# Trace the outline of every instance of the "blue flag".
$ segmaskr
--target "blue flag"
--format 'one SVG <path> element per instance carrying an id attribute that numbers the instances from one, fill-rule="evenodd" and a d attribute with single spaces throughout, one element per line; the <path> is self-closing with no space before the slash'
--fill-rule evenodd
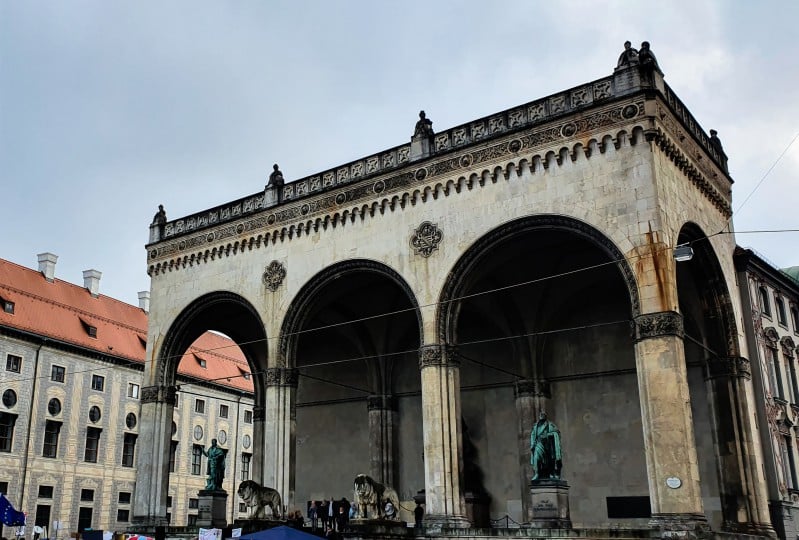
<path id="1" fill-rule="evenodd" d="M 0 493 L 0 521 L 7 526 L 20 526 L 25 525 L 25 514 L 16 510 L 4 495 Z"/>

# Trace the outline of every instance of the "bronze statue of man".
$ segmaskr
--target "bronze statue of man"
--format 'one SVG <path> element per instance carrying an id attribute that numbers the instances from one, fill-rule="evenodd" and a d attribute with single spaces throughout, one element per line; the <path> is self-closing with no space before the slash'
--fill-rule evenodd
<path id="1" fill-rule="evenodd" d="M 541 410 L 538 421 L 534 425 L 531 432 L 530 444 L 533 473 L 532 481 L 547 479 L 559 479 L 562 467 L 560 432 L 553 422 L 549 421 L 545 412 Z"/>
<path id="2" fill-rule="evenodd" d="M 223 481 L 225 474 L 225 461 L 227 450 L 219 447 L 216 439 L 212 439 L 210 448 L 207 451 L 203 449 L 203 454 L 208 458 L 207 469 L 207 475 L 206 490 L 221 490 Z"/>

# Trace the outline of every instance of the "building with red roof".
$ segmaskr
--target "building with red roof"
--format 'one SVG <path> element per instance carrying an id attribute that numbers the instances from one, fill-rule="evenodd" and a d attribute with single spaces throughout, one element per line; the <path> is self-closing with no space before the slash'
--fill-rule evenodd
<path id="1" fill-rule="evenodd" d="M 85 270 L 83 287 L 55 277 L 57 255 L 42 253 L 37 271 L 0 258 L 0 479 L 0 489 L 17 509 L 27 513 L 29 526 L 53 527 L 53 522 L 60 523 L 59 537 L 85 529 L 120 530 L 128 528 L 136 473 L 136 443 L 139 436 L 140 396 L 145 358 L 149 292 L 139 293 L 139 307 L 100 294 L 100 271 Z M 252 382 L 247 362 L 234 342 L 219 333 L 206 332 L 189 349 L 180 361 L 178 403 L 173 419 L 170 494 L 167 511 L 173 525 L 193 524 L 198 512 L 198 491 L 205 487 L 206 467 L 202 451 L 215 437 L 221 447 L 230 449 L 224 488 L 233 494 L 239 481 L 250 477 L 248 442 L 252 440 Z M 227 504 L 231 522 L 240 516 L 238 503 L 231 496 Z M 231 448 L 236 440 L 243 441 L 240 448 Z M 5 538 L 15 533 L 3 529 Z"/>

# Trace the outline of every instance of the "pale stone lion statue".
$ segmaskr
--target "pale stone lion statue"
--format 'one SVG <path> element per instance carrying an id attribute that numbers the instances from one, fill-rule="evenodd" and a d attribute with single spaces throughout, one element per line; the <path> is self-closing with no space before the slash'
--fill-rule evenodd
<path id="1" fill-rule="evenodd" d="M 252 480 L 246 480 L 241 482 L 237 491 L 238 495 L 246 506 L 250 507 L 250 512 L 249 519 L 263 519 L 267 517 L 265 513 L 265 507 L 270 506 L 273 518 L 281 518 L 282 503 L 280 494 L 274 489 L 269 487 L 263 486 Z"/>
<path id="2" fill-rule="evenodd" d="M 369 476 L 364 474 L 360 474 L 355 477 L 354 484 L 354 503 L 356 507 L 356 517 L 362 519 L 398 519 L 399 501 L 397 492 L 392 488 L 375 481 Z M 393 515 L 386 515 L 385 508 L 389 501 L 394 509 Z"/>

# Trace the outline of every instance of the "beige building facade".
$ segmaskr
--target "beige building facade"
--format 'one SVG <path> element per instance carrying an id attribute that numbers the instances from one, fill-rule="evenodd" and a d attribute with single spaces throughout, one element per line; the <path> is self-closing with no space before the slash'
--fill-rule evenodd
<path id="1" fill-rule="evenodd" d="M 395 487 L 405 502 L 424 489 L 427 527 L 460 528 L 477 524 L 483 508 L 491 519 L 530 522 L 529 430 L 543 409 L 562 430 L 564 477 L 570 484 L 571 519 L 575 527 L 640 527 L 687 534 L 709 530 L 772 536 L 750 367 L 733 262 L 734 235 L 714 233 L 731 230 L 731 179 L 718 136 L 707 134 L 665 81 L 655 58 L 640 56 L 620 63 L 610 76 L 435 133 L 422 114 L 409 142 L 304 178 L 280 178 L 256 194 L 178 219 L 156 218 L 147 248 L 151 294 L 141 412 L 142 419 L 133 518 L 139 524 L 161 525 L 166 511 L 169 434 L 178 359 L 197 336 L 211 329 L 238 342 L 252 372 L 254 385 L 253 478 L 278 490 L 289 506 L 303 507 L 306 500 L 350 495 L 353 477 L 362 472 Z M 693 260 L 677 263 L 673 255 L 678 244 L 693 248 Z"/>

